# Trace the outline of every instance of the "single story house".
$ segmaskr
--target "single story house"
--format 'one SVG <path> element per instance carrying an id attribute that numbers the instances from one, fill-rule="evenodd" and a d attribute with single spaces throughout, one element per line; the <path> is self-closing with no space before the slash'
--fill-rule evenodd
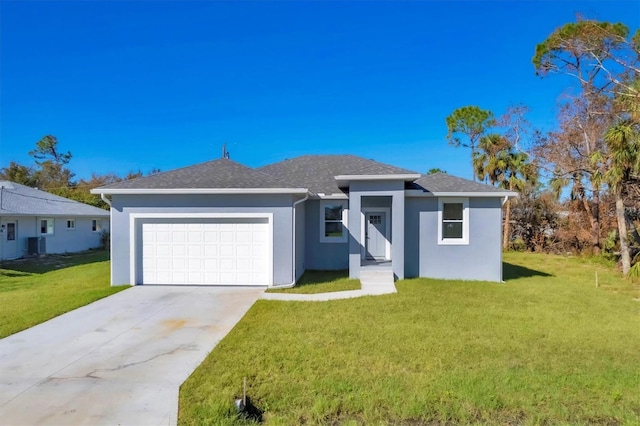
<path id="1" fill-rule="evenodd" d="M 348 269 L 350 277 L 359 278 L 361 267 L 375 263 L 390 265 L 396 278 L 415 277 L 502 281 L 501 222 L 503 201 L 515 193 L 441 173 L 426 175 L 352 155 L 306 155 L 254 169 L 225 158 L 93 189 L 111 204 L 111 235 L 112 285 L 165 284 L 293 286 L 306 269 L 321 270 Z"/>
<path id="2" fill-rule="evenodd" d="M 99 247 L 101 243 L 101 232 L 109 230 L 109 212 L 105 210 L 10 181 L 0 181 L 0 260 L 14 259 L 34 254 L 77 252 Z"/>

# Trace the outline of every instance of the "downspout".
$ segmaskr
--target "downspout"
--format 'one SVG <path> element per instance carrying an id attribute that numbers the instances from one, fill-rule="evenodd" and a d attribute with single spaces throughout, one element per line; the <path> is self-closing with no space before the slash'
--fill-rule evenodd
<path id="1" fill-rule="evenodd" d="M 501 245 L 500 250 L 500 267 L 501 265 L 500 274 L 500 281 L 501 283 L 505 283 L 503 275 L 503 263 L 504 265 L 503 258 L 503 250 Z M 509 197 L 510 196 L 505 196 L 502 201 L 501 206 L 504 206 L 507 201 L 508 201 Z M 502 237 L 503 227 L 501 223 L 501 234 L 500 232 L 501 237 Z M 500 240 L 502 246 L 502 238 Z M 501 213 L 502 215 L 502 210 Z"/>
<path id="2" fill-rule="evenodd" d="M 110 233 L 109 242 L 110 246 L 109 247 L 109 257 L 111 260 L 111 253 L 113 252 L 112 247 L 112 241 L 111 236 L 112 228 L 112 216 L 111 212 L 112 206 L 112 201 L 108 199 L 104 193 L 100 194 L 102 200 L 108 205 L 110 209 L 109 222 L 109 235 Z M 114 262 L 110 261 L 110 285 L 113 286 L 113 277 L 114 275 L 113 270 L 114 266 Z"/>
<path id="3" fill-rule="evenodd" d="M 296 284 L 296 222 L 296 206 L 301 203 L 307 200 L 309 197 L 308 192 L 304 198 L 293 203 L 292 224 L 292 272 L 292 282 L 288 284 L 273 286 L 273 288 L 293 288 Z"/>
<path id="4" fill-rule="evenodd" d="M 100 195 L 102 200 L 107 204 L 108 204 L 110 208 L 112 207 L 112 203 L 111 200 L 108 199 L 104 193 L 101 193 Z"/>

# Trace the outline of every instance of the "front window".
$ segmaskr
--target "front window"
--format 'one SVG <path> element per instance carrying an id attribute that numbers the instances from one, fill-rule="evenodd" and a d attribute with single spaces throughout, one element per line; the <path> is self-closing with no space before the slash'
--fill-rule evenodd
<path id="1" fill-rule="evenodd" d="M 92 231 L 95 232 L 100 232 L 101 230 L 101 220 L 99 219 L 93 219 L 92 222 Z"/>
<path id="2" fill-rule="evenodd" d="M 68 219 L 67 222 L 67 229 L 70 230 L 75 230 L 75 220 L 73 219 Z"/>
<path id="3" fill-rule="evenodd" d="M 40 234 L 46 235 L 53 234 L 54 232 L 54 220 L 51 218 L 47 218 L 45 219 L 41 219 L 40 222 Z"/>
<path id="4" fill-rule="evenodd" d="M 458 198 L 443 199 L 439 199 L 439 209 L 438 214 L 439 218 L 438 239 L 438 244 L 469 244 L 468 232 L 469 226 L 469 221 L 468 217 L 469 213 L 468 203 L 468 199 L 464 198 Z"/>
<path id="5" fill-rule="evenodd" d="M 346 219 L 347 215 L 347 202 L 345 201 L 322 200 L 320 204 L 320 241 L 327 243 L 339 243 L 347 241 Z"/>

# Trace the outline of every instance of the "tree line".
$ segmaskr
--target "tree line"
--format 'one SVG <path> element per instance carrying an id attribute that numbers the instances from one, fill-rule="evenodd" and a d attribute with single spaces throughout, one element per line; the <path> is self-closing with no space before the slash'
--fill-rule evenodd
<path id="1" fill-rule="evenodd" d="M 545 132 L 534 128 L 526 118 L 528 108 L 522 105 L 513 106 L 500 116 L 474 105 L 457 108 L 446 119 L 448 141 L 452 146 L 469 148 L 474 177 L 484 182 L 520 193 L 520 197 L 505 203 L 503 247 L 536 251 L 587 252 L 597 255 L 603 254 L 619 259 L 623 273 L 640 275 L 640 202 L 640 29 L 632 35 L 626 25 L 579 18 L 576 22 L 568 23 L 552 32 L 547 38 L 537 45 L 532 59 L 533 71 L 543 79 L 562 74 L 573 79 L 559 106 L 557 128 Z"/>
<path id="2" fill-rule="evenodd" d="M 46 135 L 36 143 L 35 149 L 28 153 L 34 160 L 34 165 L 26 165 L 11 161 L 8 166 L 0 169 L 0 180 L 6 180 L 36 188 L 77 201 L 105 209 L 110 207 L 96 194 L 91 194 L 91 189 L 116 182 L 143 176 L 142 171 L 130 172 L 122 176 L 112 173 L 100 175 L 95 173 L 88 179 L 75 179 L 75 174 L 69 169 L 68 165 L 72 158 L 71 151 L 64 152 L 59 149 L 57 137 L 50 135 Z M 153 169 L 149 174 L 158 173 L 159 169 Z"/>

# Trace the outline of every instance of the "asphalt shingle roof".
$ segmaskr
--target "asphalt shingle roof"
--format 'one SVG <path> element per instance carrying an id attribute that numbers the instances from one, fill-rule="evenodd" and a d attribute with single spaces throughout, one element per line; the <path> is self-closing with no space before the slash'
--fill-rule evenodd
<path id="1" fill-rule="evenodd" d="M 98 189 L 107 193 L 109 189 L 255 189 L 281 188 L 286 189 L 306 188 L 313 194 L 323 193 L 328 194 L 343 193 L 345 189 L 338 186 L 335 177 L 341 175 L 386 175 L 419 174 L 413 171 L 352 155 L 306 155 L 254 169 L 224 158 L 206 162 L 187 167 L 125 181 L 114 183 Z M 415 181 L 406 183 L 406 188 L 434 192 L 468 193 L 473 192 L 491 193 L 504 192 L 504 190 L 442 173 L 424 175 Z"/>
<path id="2" fill-rule="evenodd" d="M 43 191 L 13 182 L 5 181 L 0 181 L 0 216 L 14 215 L 55 216 L 64 216 L 75 217 L 79 216 L 108 217 L 110 213 L 105 210 L 59 196 Z"/>
<path id="3" fill-rule="evenodd" d="M 477 192 L 483 192 L 487 193 L 496 192 L 503 192 L 506 190 L 483 184 L 443 173 L 436 173 L 429 175 L 424 175 L 410 184 L 409 189 L 420 189 L 425 191 L 434 193 L 451 192 L 453 193 L 458 192 L 462 193 Z"/>
<path id="4" fill-rule="evenodd" d="M 397 174 L 417 174 L 416 172 L 352 155 L 305 155 L 258 168 L 261 171 L 287 181 L 298 182 L 300 187 L 308 188 L 313 193 L 320 193 L 331 194 L 344 192 L 336 184 L 335 176 L 342 175 L 374 175 Z"/>
<path id="5" fill-rule="evenodd" d="M 219 159 L 169 171 L 120 182 L 101 187 L 100 189 L 184 189 L 225 188 L 229 189 L 266 188 L 305 188 L 294 181 L 286 181 L 240 164 L 228 159 Z"/>

